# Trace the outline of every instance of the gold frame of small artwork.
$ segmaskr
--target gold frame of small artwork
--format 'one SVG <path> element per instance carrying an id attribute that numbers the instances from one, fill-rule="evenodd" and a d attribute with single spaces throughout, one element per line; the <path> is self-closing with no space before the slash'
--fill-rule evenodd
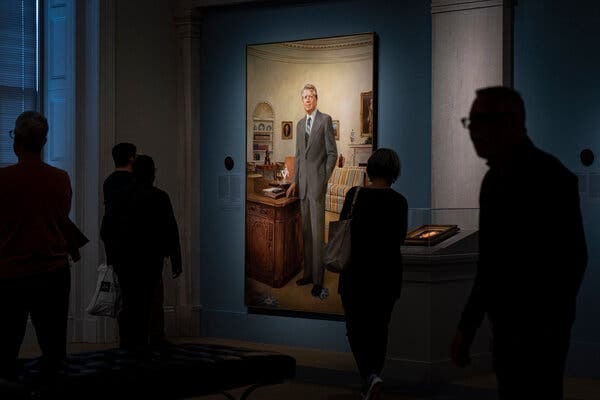
<path id="1" fill-rule="evenodd" d="M 362 92 L 360 95 L 360 136 L 373 136 L 373 133 L 375 120 L 374 118 L 373 91 L 369 91 L 367 92 Z"/>
<path id="2" fill-rule="evenodd" d="M 426 224 L 414 229 L 407 233 L 404 245 L 431 246 L 441 242 L 459 232 L 460 228 L 456 225 L 430 225 Z M 432 233 L 432 236 L 425 236 L 429 233 Z"/>
<path id="3" fill-rule="evenodd" d="M 281 139 L 284 140 L 289 140 L 293 139 L 293 122 L 291 121 L 282 121 L 281 124 Z M 289 135 L 285 136 L 285 129 L 286 125 L 289 126 Z"/>
<path id="4" fill-rule="evenodd" d="M 340 138 L 340 133 L 339 135 L 340 129 L 340 124 L 339 120 L 332 120 L 333 127 L 334 131 L 335 140 L 339 140 Z"/>

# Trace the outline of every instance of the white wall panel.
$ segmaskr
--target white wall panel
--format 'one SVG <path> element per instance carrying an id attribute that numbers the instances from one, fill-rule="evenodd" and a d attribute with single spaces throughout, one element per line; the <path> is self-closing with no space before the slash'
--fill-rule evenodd
<path id="1" fill-rule="evenodd" d="M 476 155 L 467 130 L 463 128 L 460 122 L 461 117 L 467 116 L 477 88 L 493 85 L 501 85 L 510 72 L 504 69 L 505 52 L 507 48 L 504 32 L 505 26 L 505 0 L 460 2 L 459 1 L 432 1 L 432 195 L 432 208 L 478 208 L 478 197 L 481 180 L 487 168 L 484 161 Z"/>
<path id="2" fill-rule="evenodd" d="M 64 16 L 53 18 L 49 20 L 48 49 L 50 54 L 49 58 L 50 62 L 48 66 L 50 70 L 48 75 L 52 79 L 65 79 L 66 75 L 66 58 L 67 47 L 66 20 Z"/>
<path id="3" fill-rule="evenodd" d="M 47 146 L 49 146 L 48 151 L 48 161 L 54 163 L 61 163 L 65 162 L 66 156 L 68 151 L 67 146 L 68 137 L 64 133 L 67 129 L 66 123 L 67 115 L 67 109 L 66 100 L 62 92 L 63 91 L 56 91 L 49 95 L 47 117 L 52 123 L 49 133 Z"/>
<path id="4" fill-rule="evenodd" d="M 75 122 L 74 85 L 75 75 L 74 56 L 75 18 L 74 9 L 75 5 L 73 0 L 47 1 L 43 14 L 45 16 L 43 41 L 44 47 L 43 80 L 44 92 L 43 113 L 48 117 L 49 129 L 48 144 L 45 149 L 45 157 L 47 162 L 66 171 L 70 175 L 72 188 L 75 192 L 76 181 L 75 172 Z M 72 202 L 72 214 L 74 216 L 77 204 Z"/>

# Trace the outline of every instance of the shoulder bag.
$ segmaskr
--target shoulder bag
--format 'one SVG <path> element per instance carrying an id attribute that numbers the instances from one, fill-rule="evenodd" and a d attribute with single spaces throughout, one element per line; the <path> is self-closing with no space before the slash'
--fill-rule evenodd
<path id="1" fill-rule="evenodd" d="M 329 225 L 329 240 L 325 247 L 324 262 L 325 268 L 331 272 L 338 273 L 342 272 L 350 264 L 351 254 L 351 220 L 354 207 L 361 186 L 358 186 L 354 194 L 348 219 L 336 221 L 331 221 Z"/>

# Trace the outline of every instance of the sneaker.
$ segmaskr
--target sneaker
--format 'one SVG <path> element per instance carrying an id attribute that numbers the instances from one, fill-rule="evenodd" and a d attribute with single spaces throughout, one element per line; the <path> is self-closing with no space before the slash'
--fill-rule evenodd
<path id="1" fill-rule="evenodd" d="M 368 388 L 367 392 L 363 398 L 363 400 L 377 400 L 381 399 L 381 395 L 383 386 L 383 380 L 378 376 L 373 374 L 369 377 L 368 384 Z"/>
<path id="2" fill-rule="evenodd" d="M 319 297 L 321 300 L 325 300 L 327 299 L 329 295 L 329 291 L 328 288 L 324 287 L 323 287 L 320 292 Z"/>

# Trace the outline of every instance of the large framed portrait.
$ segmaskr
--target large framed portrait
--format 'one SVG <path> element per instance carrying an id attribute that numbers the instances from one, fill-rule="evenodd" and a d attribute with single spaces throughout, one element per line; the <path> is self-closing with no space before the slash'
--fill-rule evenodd
<path id="1" fill-rule="evenodd" d="M 342 318 L 343 311 L 338 291 L 338 275 L 325 270 L 315 263 L 327 240 L 329 222 L 338 220 L 347 190 L 354 186 L 366 183 L 366 174 L 354 152 L 376 142 L 376 86 L 374 82 L 376 35 L 372 33 L 248 45 L 246 51 L 247 162 L 254 166 L 247 171 L 245 275 L 245 303 L 250 311 L 290 315 L 315 316 L 319 318 Z M 295 194 L 287 193 L 296 174 L 305 174 L 309 183 L 323 188 L 325 206 L 315 225 L 319 233 L 313 236 L 303 231 L 303 222 L 302 205 L 298 187 Z M 318 146 L 336 146 L 338 155 L 332 175 L 328 177 L 300 170 L 295 156 L 304 157 L 304 151 L 324 151 Z M 265 127 L 281 127 L 281 135 Z M 309 114 L 314 123 L 307 128 Z M 346 181 L 348 176 L 354 177 L 352 182 Z M 348 169 L 358 170 L 347 174 Z M 332 186 L 338 189 L 328 192 Z"/>

